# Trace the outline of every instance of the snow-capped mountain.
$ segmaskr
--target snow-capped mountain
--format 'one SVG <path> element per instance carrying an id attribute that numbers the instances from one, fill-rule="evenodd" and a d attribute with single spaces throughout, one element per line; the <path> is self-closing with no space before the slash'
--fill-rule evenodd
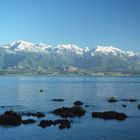
<path id="1" fill-rule="evenodd" d="M 139 55 L 131 51 L 123 51 L 119 49 L 112 46 L 98 46 L 95 48 L 81 48 L 75 45 L 71 44 L 62 44 L 57 46 L 53 46 L 40 43 L 37 44 L 21 40 L 19 41 L 15 41 L 9 44 L 3 45 L 0 48 L 0 69 L 2 70 L 6 69 L 7 70 L 22 70 L 26 71 L 27 69 L 30 70 L 36 70 L 57 69 L 62 70 L 66 68 L 67 67 L 72 67 L 78 69 L 95 71 L 112 72 L 116 71 L 119 72 L 134 71 L 139 71 L 140 69 L 140 59 Z"/>
<path id="2" fill-rule="evenodd" d="M 44 51 L 52 46 L 48 45 L 46 45 L 41 43 L 37 44 L 34 44 L 30 42 L 22 41 L 24 40 L 18 40 L 20 41 L 15 41 L 9 44 L 7 44 L 1 47 L 4 48 L 9 49 L 13 51 L 24 51 L 35 52 Z"/>

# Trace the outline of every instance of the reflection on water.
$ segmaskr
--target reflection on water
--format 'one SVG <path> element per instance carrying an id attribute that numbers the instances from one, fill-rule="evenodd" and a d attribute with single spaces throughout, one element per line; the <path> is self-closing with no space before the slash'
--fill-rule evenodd
<path id="1" fill-rule="evenodd" d="M 37 139 L 46 140 L 60 140 L 64 139 L 71 140 L 83 140 L 87 139 L 91 140 L 96 139 L 104 140 L 108 139 L 115 140 L 121 139 L 126 140 L 140 140 L 139 128 L 140 130 L 140 112 L 137 108 L 137 104 L 140 103 L 140 77 L 52 77 L 38 76 L 34 77 L 6 76 L 0 76 L 0 106 L 8 106 L 6 107 L 0 107 L 0 113 L 8 109 L 13 109 L 19 111 L 24 111 L 28 110 L 41 111 L 45 112 L 48 118 L 54 117 L 48 113 L 53 109 L 64 106 L 72 106 L 74 101 L 79 100 L 83 101 L 86 104 L 92 107 L 87 108 L 87 112 L 85 116 L 80 119 L 76 118 L 74 119 L 75 123 L 71 129 L 61 131 L 55 127 L 51 127 L 44 129 L 37 127 L 37 124 L 25 126 L 23 125 L 16 127 L 8 128 L 0 127 L 0 131 L 1 139 L 6 140 L 26 140 L 24 139 L 33 140 L 39 140 Z M 122 122 L 114 121 L 106 121 L 98 119 L 91 119 L 91 111 L 98 111 L 113 110 L 123 112 L 129 115 L 128 119 Z M 130 98 L 135 98 L 139 101 L 135 103 L 125 102 L 125 103 L 121 101 L 114 104 L 107 103 L 107 99 L 112 96 L 119 98 L 117 99 Z M 66 100 L 63 102 L 52 102 L 51 100 L 55 98 L 62 98 Z M 128 106 L 126 108 L 122 108 L 122 104 L 126 104 Z M 40 88 L 44 90 L 44 92 L 40 92 Z"/>

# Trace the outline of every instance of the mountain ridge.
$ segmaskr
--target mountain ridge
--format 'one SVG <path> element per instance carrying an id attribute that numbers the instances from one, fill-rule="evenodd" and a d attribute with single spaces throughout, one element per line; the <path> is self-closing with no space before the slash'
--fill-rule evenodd
<path id="1" fill-rule="evenodd" d="M 61 44 L 56 46 L 46 45 L 48 44 L 38 43 L 38 44 L 25 41 L 21 40 L 17 41 L 15 41 L 11 43 L 4 45 L 3 44 L 0 48 L 0 70 L 3 71 L 12 71 L 25 72 L 49 73 L 47 72 L 69 73 L 77 73 L 77 74 L 82 72 L 91 74 L 92 73 L 117 73 L 115 72 L 130 74 L 139 74 L 140 72 L 140 56 L 139 54 L 132 51 L 124 51 L 115 47 L 111 46 L 97 46 L 96 48 L 92 48 L 84 47 L 86 48 L 81 48 L 76 45 L 72 44 Z"/>

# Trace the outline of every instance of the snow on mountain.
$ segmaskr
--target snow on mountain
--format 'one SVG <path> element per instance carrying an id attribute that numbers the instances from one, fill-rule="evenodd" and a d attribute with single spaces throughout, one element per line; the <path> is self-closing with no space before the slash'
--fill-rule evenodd
<path id="1" fill-rule="evenodd" d="M 125 54 L 125 52 L 119 49 L 112 46 L 97 46 L 94 52 L 94 54 L 98 54 L 96 53 L 101 54 L 103 54 L 108 55 L 108 54 L 116 56 L 116 55 L 121 54 Z"/>
<path id="2" fill-rule="evenodd" d="M 75 45 L 71 44 L 62 44 L 55 47 L 53 47 L 53 46 L 40 43 L 36 44 L 29 42 L 21 40 L 17 41 L 15 41 L 9 44 L 7 44 L 1 47 L 2 48 L 3 48 L 10 51 L 15 51 L 36 52 L 41 52 L 49 54 L 51 54 L 56 55 L 54 54 L 61 55 L 69 55 L 86 56 L 90 56 L 92 57 L 96 55 L 110 55 L 114 56 L 127 55 L 128 57 L 132 57 L 135 56 L 135 53 L 131 51 L 126 51 L 126 52 L 119 49 L 115 47 L 111 46 L 97 46 L 97 47 L 93 49 L 87 48 L 89 47 L 83 48 L 81 48 Z"/>
<path id="3" fill-rule="evenodd" d="M 126 54 L 130 57 L 132 57 L 136 55 L 133 51 L 127 51 Z"/>
<path id="4" fill-rule="evenodd" d="M 44 51 L 52 46 L 48 45 L 46 45 L 41 43 L 37 44 L 33 44 L 33 43 L 21 40 L 17 40 L 19 41 L 15 41 L 9 44 L 7 44 L 3 46 L 2 47 L 6 49 L 9 49 L 15 51 L 22 51 L 37 52 Z"/>
<path id="5" fill-rule="evenodd" d="M 78 46 L 70 44 L 65 45 L 63 44 L 61 45 L 59 45 L 53 48 L 52 50 L 53 54 L 70 54 L 83 55 L 83 49 L 78 47 Z"/>
<path id="6" fill-rule="evenodd" d="M 28 71 L 46 71 L 46 69 L 56 70 L 61 71 L 65 68 L 69 67 L 73 67 L 77 69 L 85 70 L 98 71 L 111 72 L 109 71 L 118 72 L 134 72 L 136 73 L 140 71 L 140 55 L 135 53 L 131 51 L 122 51 L 122 50 L 112 46 L 98 46 L 95 48 L 81 48 L 75 45 L 71 44 L 62 44 L 57 46 L 53 46 L 40 43 L 36 44 L 36 43 L 27 42 L 22 40 L 18 40 L 20 41 L 15 41 L 9 44 L 4 45 L 0 47 L 0 69 L 4 70 L 4 69 Z"/>

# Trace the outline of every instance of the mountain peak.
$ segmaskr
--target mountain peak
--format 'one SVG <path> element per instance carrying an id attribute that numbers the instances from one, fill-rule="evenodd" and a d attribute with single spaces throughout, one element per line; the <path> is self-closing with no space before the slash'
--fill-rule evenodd
<path id="1" fill-rule="evenodd" d="M 108 54 L 117 55 L 119 53 L 123 53 L 125 52 L 115 47 L 111 46 L 97 46 L 95 50 L 95 54 L 96 53 Z"/>

